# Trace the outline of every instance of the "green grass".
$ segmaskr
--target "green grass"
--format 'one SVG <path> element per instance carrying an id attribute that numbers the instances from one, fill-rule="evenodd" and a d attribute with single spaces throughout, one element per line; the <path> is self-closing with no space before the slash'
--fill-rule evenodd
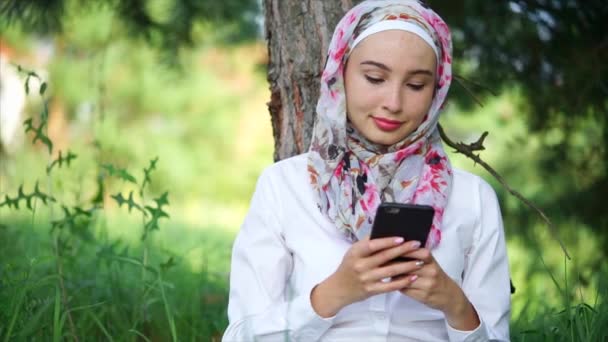
<path id="1" fill-rule="evenodd" d="M 600 303 L 595 303 L 591 305 L 584 303 L 574 304 L 562 309 L 547 309 L 537 313 L 527 321 L 523 321 L 525 316 L 521 316 L 519 320 L 513 323 L 511 333 L 513 341 L 606 341 L 608 338 L 608 332 L 606 328 L 608 325 L 608 306 L 604 300 Z"/>
<path id="2" fill-rule="evenodd" d="M 9 214 L 3 209 L 3 225 L 0 229 L 0 240 L 3 244 L 0 254 L 0 334 L 0 341 L 45 340 L 51 339 L 58 341 L 71 338 L 70 315 L 78 338 L 84 340 L 131 341 L 137 340 L 166 341 L 178 340 L 183 341 L 218 340 L 227 324 L 226 309 L 230 250 L 234 233 L 220 227 L 190 227 L 172 220 L 166 223 L 147 241 L 142 243 L 137 220 L 114 213 L 116 217 L 100 218 L 93 229 L 94 240 L 86 241 L 76 238 L 65 239 L 60 256 L 55 254 L 46 213 L 40 209 L 37 217 Z M 605 300 L 606 293 L 596 293 L 595 301 L 584 303 L 566 294 L 569 284 L 557 276 L 556 280 L 564 296 L 553 301 L 558 305 L 548 305 L 541 297 L 528 298 L 529 306 L 514 314 L 511 328 L 513 341 L 605 341 L 608 336 L 608 307 Z M 526 296 L 526 284 L 516 284 L 518 291 L 514 296 Z M 549 287 L 553 287 L 549 274 L 544 274 Z M 58 264 L 62 265 L 62 274 L 58 274 Z M 65 291 L 61 287 L 60 276 L 63 280 Z"/>
<path id="3" fill-rule="evenodd" d="M 80 340 L 136 340 L 138 336 L 158 341 L 192 341 L 207 340 L 220 336 L 227 323 L 226 315 L 228 267 L 232 235 L 219 228 L 202 227 L 196 232 L 174 223 L 164 225 L 166 233 L 155 236 L 148 242 L 137 241 L 138 234 L 107 234 L 100 230 L 109 228 L 100 224 L 93 240 L 66 239 L 60 255 L 54 255 L 49 226 L 40 220 L 33 223 L 26 217 L 10 217 L 3 211 L 4 223 L 0 236 L 4 248 L 0 252 L 0 319 L 0 335 L 3 341 L 24 340 L 46 340 L 52 337 L 56 342 L 68 338 L 72 333 L 69 321 L 71 315 L 76 333 Z M 118 231 L 132 229 L 136 222 L 122 218 L 124 225 Z M 185 234 L 189 237 L 176 244 L 174 239 Z M 60 263 L 62 270 L 60 276 L 57 268 Z"/>

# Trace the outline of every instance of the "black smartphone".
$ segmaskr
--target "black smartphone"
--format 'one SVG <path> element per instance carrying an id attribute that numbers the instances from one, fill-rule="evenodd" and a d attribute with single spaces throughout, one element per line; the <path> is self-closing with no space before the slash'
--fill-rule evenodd
<path id="1" fill-rule="evenodd" d="M 386 202 L 380 204 L 376 213 L 370 237 L 370 239 L 396 236 L 403 237 L 405 241 L 415 240 L 420 241 L 421 246 L 425 247 L 434 216 L 434 210 L 431 206 L 423 205 L 406 204 L 400 203 Z M 399 257 L 394 261 L 407 261 L 412 260 L 411 258 Z"/>

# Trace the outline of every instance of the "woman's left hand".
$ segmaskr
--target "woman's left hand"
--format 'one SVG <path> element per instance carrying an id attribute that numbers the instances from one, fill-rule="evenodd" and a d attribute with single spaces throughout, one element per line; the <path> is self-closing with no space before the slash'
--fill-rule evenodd
<path id="1" fill-rule="evenodd" d="M 474 308 L 462 290 L 443 270 L 436 261 L 428 249 L 421 248 L 413 252 L 409 253 L 405 256 L 416 259 L 424 263 L 422 268 L 407 275 L 412 281 L 410 285 L 400 290 L 401 293 L 425 304 L 430 307 L 444 312 L 448 324 L 453 328 L 458 330 L 469 331 L 473 330 L 478 327 L 480 323 L 479 318 Z"/>

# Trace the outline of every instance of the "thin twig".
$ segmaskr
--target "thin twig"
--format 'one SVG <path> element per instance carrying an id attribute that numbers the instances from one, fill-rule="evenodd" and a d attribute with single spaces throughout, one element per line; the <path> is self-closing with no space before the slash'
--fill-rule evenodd
<path id="1" fill-rule="evenodd" d="M 460 84 L 470 96 L 474 99 L 476 103 L 480 105 L 480 107 L 484 107 L 482 101 L 466 86 L 464 82 L 463 83 L 459 77 L 454 77 L 454 81 L 455 79 L 459 85 Z"/>
<path id="2" fill-rule="evenodd" d="M 567 251 L 565 246 L 558 236 L 558 235 L 553 224 L 545 213 L 533 203 L 518 192 L 510 187 L 500 174 L 480 158 L 479 155 L 474 154 L 474 151 L 483 150 L 483 142 L 488 133 L 489 132 L 484 132 L 480 138 L 475 142 L 471 144 L 466 144 L 461 142 L 457 143 L 451 140 L 446 134 L 441 125 L 438 125 L 438 130 L 443 141 L 449 146 L 455 149 L 459 153 L 463 154 L 474 161 L 477 164 L 479 164 L 491 174 L 494 178 L 498 180 L 507 191 L 526 205 L 534 210 L 538 213 L 548 226 L 553 237 L 553 238 L 557 240 L 566 256 L 570 261 L 571 258 Z"/>
<path id="3" fill-rule="evenodd" d="M 455 79 L 459 81 L 461 81 L 459 80 L 465 81 L 474 85 L 489 92 L 490 93 L 494 96 L 498 96 L 498 93 L 492 89 L 487 86 L 480 83 L 464 77 L 463 76 L 454 74 L 453 77 Z"/>

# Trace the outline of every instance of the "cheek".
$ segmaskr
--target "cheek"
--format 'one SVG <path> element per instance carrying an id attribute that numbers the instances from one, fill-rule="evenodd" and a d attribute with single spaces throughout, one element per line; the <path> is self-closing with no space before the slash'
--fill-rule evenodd
<path id="1" fill-rule="evenodd" d="M 421 93 L 417 94 L 414 102 L 416 106 L 412 106 L 412 119 L 420 124 L 429 111 L 433 100 L 433 90 L 429 91 L 425 91 Z"/>
<path id="2" fill-rule="evenodd" d="M 376 104 L 378 103 L 378 91 L 364 82 L 366 81 L 353 81 L 345 83 L 346 104 L 349 117 L 352 115 L 362 115 L 374 109 Z"/>

